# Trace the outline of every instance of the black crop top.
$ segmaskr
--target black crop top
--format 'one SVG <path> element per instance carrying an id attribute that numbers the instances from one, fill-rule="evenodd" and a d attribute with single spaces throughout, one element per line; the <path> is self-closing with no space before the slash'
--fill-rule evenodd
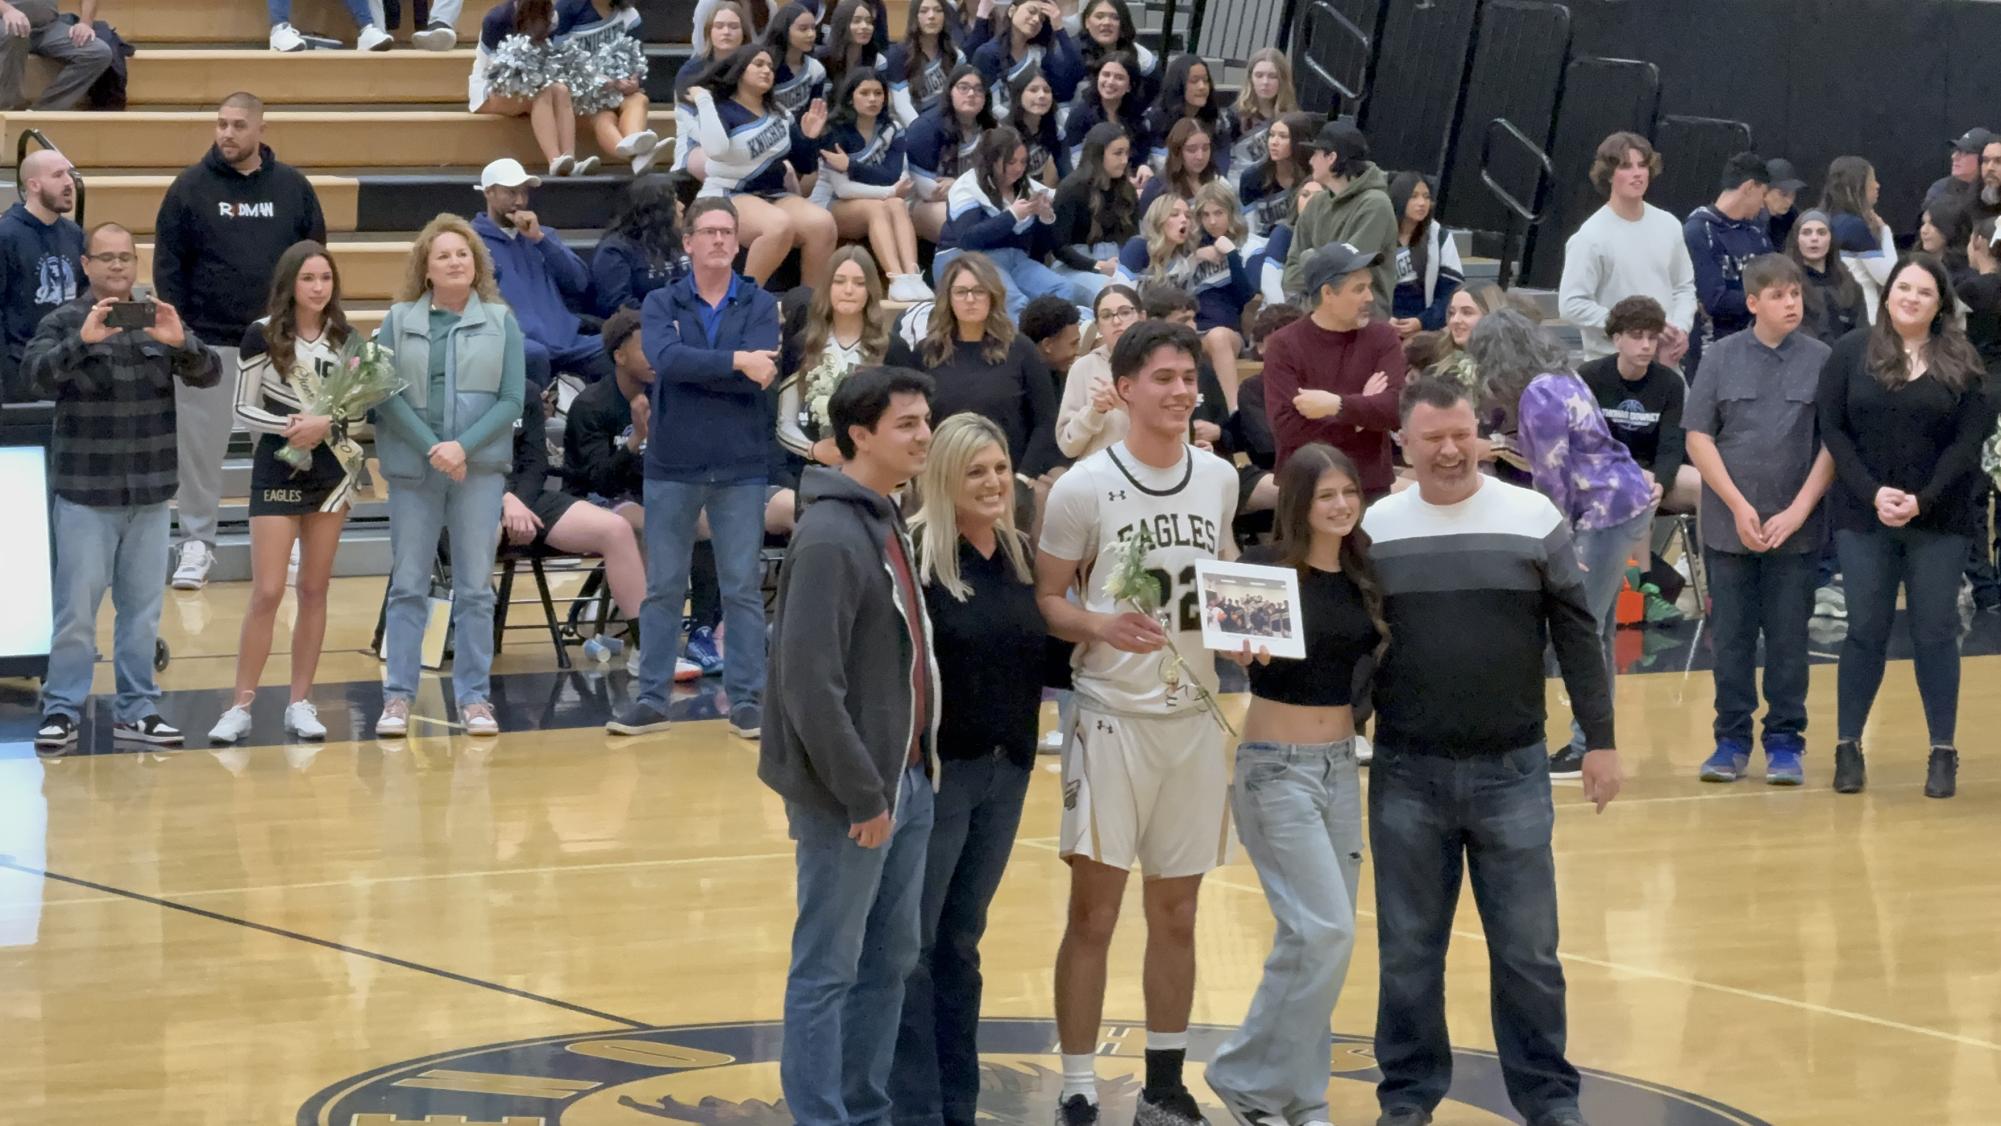
<path id="1" fill-rule="evenodd" d="M 1252 695 L 1275 702 L 1301 706 L 1349 706 L 1354 702 L 1357 666 L 1372 655 L 1380 637 L 1364 606 L 1360 590 L 1347 574 L 1309 569 L 1301 575 L 1299 584 L 1307 655 L 1304 660 L 1273 658 L 1267 666 L 1254 662 L 1247 669 Z M 1278 565 L 1277 551 L 1267 547 L 1246 552 L 1243 562 Z"/>

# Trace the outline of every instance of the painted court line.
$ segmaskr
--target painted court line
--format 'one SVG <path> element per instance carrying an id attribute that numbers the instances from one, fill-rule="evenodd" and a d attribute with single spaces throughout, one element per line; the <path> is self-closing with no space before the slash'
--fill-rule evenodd
<path id="1" fill-rule="evenodd" d="M 1708 982 L 1675 974 L 1559 951 L 1561 959 L 1621 974 L 1715 992 L 1743 999 L 1769 1003 L 1817 1015 L 1847 1019 L 1881 1028 L 1967 1046 L 2001 1052 L 2000 1043 L 1787 997 Z M 1246 884 L 1212 873 L 1203 880 L 1205 885 L 1214 884 L 1263 898 L 1263 889 L 1255 884 Z M 1455 937 L 1485 944 L 1484 935 L 1454 928 L 1450 933 Z M 1376 918 L 1375 912 L 1358 908 L 1357 917 Z M 1049 847 L 1036 842 L 1022 841 L 1037 847 Z"/>

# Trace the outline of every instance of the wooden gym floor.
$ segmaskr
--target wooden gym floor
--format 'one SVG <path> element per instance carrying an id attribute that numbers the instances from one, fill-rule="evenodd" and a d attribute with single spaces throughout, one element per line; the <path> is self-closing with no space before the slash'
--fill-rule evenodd
<path id="1" fill-rule="evenodd" d="M 774 1050 L 791 920 L 791 860 L 780 803 L 754 779 L 754 748 L 698 717 L 655 739 L 611 740 L 596 725 L 626 698 L 624 671 L 555 674 L 545 636 L 511 635 L 494 693 L 508 734 L 477 743 L 440 724 L 403 744 L 365 737 L 379 697 L 366 645 L 382 580 L 339 580 L 318 701 L 335 738 L 319 747 L 285 745 L 277 727 L 288 638 L 281 626 L 251 746 L 210 751 L 201 737 L 225 703 L 244 589 L 169 595 L 162 629 L 175 651 L 162 712 L 191 733 L 186 751 L 118 753 L 93 730 L 75 753 L 41 758 L 31 749 L 32 684 L 0 685 L 0 1123 L 88 1124 L 696 1123 L 705 1126 L 781 1126 Z M 2001 776 L 1985 738 L 2000 722 L 2001 657 L 1968 656 L 1960 797 L 1943 803 L 1921 797 L 1924 742 L 1908 661 L 1893 662 L 1872 730 L 1869 793 L 1839 798 L 1828 789 L 1835 670 L 1814 669 L 1808 787 L 1698 785 L 1710 713 L 1707 674 L 1683 675 L 1687 627 L 1675 635 L 1623 638 L 1638 672 L 1617 681 L 1627 793 L 1602 817 L 1560 783 L 1557 837 L 1573 1061 L 1588 1071 L 1585 1108 L 1596 1126 L 2001 1124 L 2001 882 L 1994 873 Z M 985 1116 L 997 1123 L 1047 1123 L 1054 1100 L 1050 975 L 1067 880 L 1054 851 L 1059 795 L 1054 758 L 1044 757 L 987 940 Z M 1241 858 L 1204 887 L 1193 1058 L 1242 1017 L 1266 952 L 1271 922 L 1253 870 Z M 1460 913 L 1448 982 L 1458 1079 L 1439 1126 L 1512 1123 L 1490 1054 L 1484 949 L 1469 896 Z M 1336 1123 L 1374 1122 L 1368 1043 L 1377 992 L 1373 914 L 1365 912 L 1330 1069 Z M 1127 1122 L 1141 1043 L 1137 904 L 1117 941 L 1102 1065 L 1108 1126 Z M 676 706 L 691 717 L 717 715 L 715 679 L 684 688 Z M 2001 621 L 1982 615 L 1968 652 L 2001 652 Z M 442 714 L 435 679 L 417 711 Z M 1552 683 L 1552 731 L 1567 717 Z"/>

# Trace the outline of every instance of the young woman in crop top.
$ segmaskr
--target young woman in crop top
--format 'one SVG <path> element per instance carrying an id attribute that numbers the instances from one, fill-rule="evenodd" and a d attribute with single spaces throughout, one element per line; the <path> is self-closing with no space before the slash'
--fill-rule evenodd
<path id="1" fill-rule="evenodd" d="M 1241 654 L 1253 691 L 1237 753 L 1231 800 L 1241 839 L 1259 875 L 1277 922 L 1273 949 L 1245 1021 L 1223 1044 L 1207 1068 L 1207 1081 L 1240 1121 L 1327 1122 L 1326 1030 L 1343 984 L 1354 945 L 1357 892 L 1363 837 L 1352 703 L 1364 689 L 1357 671 L 1373 661 L 1386 641 L 1381 592 L 1369 561 L 1358 472 L 1346 455 L 1323 443 L 1300 448 L 1278 471 L 1277 538 L 1269 549 L 1247 553 L 1243 561 L 1297 569 L 1307 654 L 1302 661 Z"/>

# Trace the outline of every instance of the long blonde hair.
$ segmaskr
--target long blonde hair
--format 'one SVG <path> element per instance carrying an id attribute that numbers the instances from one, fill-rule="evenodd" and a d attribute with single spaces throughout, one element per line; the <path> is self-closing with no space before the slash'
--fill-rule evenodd
<path id="1" fill-rule="evenodd" d="M 1229 224 L 1225 235 L 1234 243 L 1241 244 L 1249 232 L 1238 195 L 1225 178 L 1205 183 L 1197 192 L 1190 206 L 1191 239 L 1199 243 L 1201 235 L 1207 233 L 1201 222 L 1201 212 L 1211 205 L 1222 208 Z"/>
<path id="2" fill-rule="evenodd" d="M 997 425 L 984 416 L 965 411 L 946 418 L 933 432 L 927 464 L 917 481 L 918 510 L 909 523 L 916 548 L 920 583 L 936 582 L 961 603 L 971 596 L 971 589 L 960 576 L 956 499 L 972 460 L 992 445 L 1007 455 L 1007 439 Z M 1010 474 L 1010 495 L 996 526 L 996 538 L 1018 580 L 1032 581 L 1022 537 L 1015 529 Z"/>
<path id="3" fill-rule="evenodd" d="M 1145 240 L 1149 263 L 1147 272 L 1149 276 L 1165 276 L 1176 259 L 1187 257 L 1193 254 L 1199 242 L 1199 231 L 1194 212 L 1187 200 L 1168 190 L 1154 197 L 1141 223 L 1141 233 Z M 1189 226 L 1183 241 L 1177 246 L 1168 244 L 1165 228 L 1176 206 L 1189 210 Z"/>
<path id="4" fill-rule="evenodd" d="M 437 238 L 446 233 L 457 234 L 467 242 L 474 260 L 475 268 L 472 290 L 484 304 L 501 304 L 492 258 L 483 240 L 466 220 L 455 214 L 441 213 L 429 222 L 415 238 L 407 264 L 405 276 L 395 296 L 397 302 L 412 302 L 427 295 L 430 288 L 428 276 L 428 257 Z"/>
<path id="5" fill-rule="evenodd" d="M 1275 120 L 1287 113 L 1299 112 L 1300 107 L 1296 95 L 1292 68 L 1287 55 L 1277 47 L 1263 47 L 1252 53 L 1246 63 L 1246 78 L 1236 107 L 1242 127 L 1247 131 L 1258 125 Z M 1248 77 L 1260 62 L 1270 62 L 1279 75 L 1279 92 L 1269 104 L 1261 104 Z"/>
<path id="6" fill-rule="evenodd" d="M 1016 329 L 1007 312 L 1005 284 L 998 269 L 985 254 L 968 251 L 953 259 L 943 272 L 921 346 L 922 358 L 927 366 L 936 366 L 945 362 L 955 351 L 959 338 L 957 317 L 950 300 L 950 291 L 959 275 L 968 274 L 989 294 L 989 312 L 984 327 L 982 354 L 989 363 L 998 364 L 1006 360 Z"/>

